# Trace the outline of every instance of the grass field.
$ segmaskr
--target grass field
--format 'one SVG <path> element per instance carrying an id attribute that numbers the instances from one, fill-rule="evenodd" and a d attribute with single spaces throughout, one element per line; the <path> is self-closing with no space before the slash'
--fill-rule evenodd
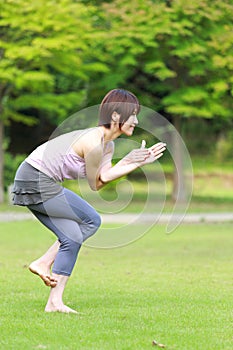
<path id="1" fill-rule="evenodd" d="M 157 349 L 151 344 L 154 339 L 166 345 L 166 349 L 175 350 L 233 350 L 233 295 L 232 274 L 233 252 L 233 225 L 229 223 L 216 225 L 181 225 L 172 235 L 166 235 L 164 226 L 158 225 L 142 238 L 134 243 L 119 249 L 107 250 L 94 249 L 83 247 L 73 274 L 69 282 L 64 298 L 68 305 L 79 310 L 81 315 L 47 314 L 43 311 L 49 291 L 37 277 L 28 272 L 27 267 L 30 261 L 40 255 L 54 240 L 53 236 L 37 222 L 31 221 L 0 223 L 0 274 L 1 292 L 0 315 L 0 348 L 10 350 L 48 349 L 55 350 L 134 350 Z M 135 230 L 132 225 L 128 230 Z"/>

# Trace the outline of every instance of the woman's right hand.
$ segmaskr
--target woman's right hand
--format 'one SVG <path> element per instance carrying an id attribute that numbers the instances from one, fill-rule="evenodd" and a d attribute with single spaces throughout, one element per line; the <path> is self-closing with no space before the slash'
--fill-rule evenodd
<path id="1" fill-rule="evenodd" d="M 156 144 L 149 148 L 145 148 L 146 144 L 145 140 L 143 140 L 140 148 L 139 149 L 135 149 L 133 150 L 123 158 L 125 164 L 134 164 L 138 166 L 139 167 L 153 162 L 162 156 L 164 151 L 166 150 L 166 144 L 161 142 L 157 143 Z"/>
<path id="2" fill-rule="evenodd" d="M 132 151 L 116 164 L 112 167 L 102 168 L 100 174 L 100 179 L 103 184 L 111 181 L 121 177 L 130 173 L 139 167 L 153 162 L 162 156 L 166 148 L 164 143 L 160 142 L 147 149 L 145 148 L 146 144 L 144 140 L 143 140 L 140 148 L 132 150 Z"/>
<path id="3" fill-rule="evenodd" d="M 162 142 L 158 142 L 149 148 L 148 149 L 150 153 L 150 155 L 145 161 L 143 165 L 147 164 L 152 163 L 158 159 L 163 156 L 163 154 L 166 149 L 166 144 Z"/>
<path id="4" fill-rule="evenodd" d="M 150 157 L 150 152 L 149 150 L 145 148 L 144 143 L 145 142 L 143 139 L 141 147 L 142 148 L 134 149 L 123 158 L 124 164 L 139 164 L 143 162 L 145 162 L 146 159 Z"/>

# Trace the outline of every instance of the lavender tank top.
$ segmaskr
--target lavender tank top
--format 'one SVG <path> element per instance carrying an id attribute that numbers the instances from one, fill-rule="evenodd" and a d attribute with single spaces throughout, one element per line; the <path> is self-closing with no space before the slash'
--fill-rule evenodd
<path id="1" fill-rule="evenodd" d="M 74 131 L 59 136 L 51 140 L 50 140 L 36 148 L 25 160 L 28 163 L 48 176 L 56 181 L 62 182 L 65 179 L 71 179 L 86 178 L 86 172 L 85 159 L 77 155 L 71 146 L 84 134 L 91 130 L 89 129 L 82 130 Z M 104 141 L 102 134 L 102 142 Z"/>

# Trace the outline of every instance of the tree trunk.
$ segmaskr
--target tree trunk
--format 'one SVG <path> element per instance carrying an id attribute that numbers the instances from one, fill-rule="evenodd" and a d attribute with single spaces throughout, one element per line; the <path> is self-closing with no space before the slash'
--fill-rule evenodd
<path id="1" fill-rule="evenodd" d="M 4 199 L 4 193 L 3 176 L 3 167 L 4 169 L 3 160 L 4 162 L 3 157 L 4 153 L 3 152 L 3 144 L 4 126 L 3 122 L 0 118 L 0 203 L 3 203 Z"/>
<path id="2" fill-rule="evenodd" d="M 181 116 L 174 116 L 174 128 L 175 126 L 177 132 L 174 132 L 172 141 L 173 145 L 173 156 L 174 164 L 173 181 L 172 200 L 178 203 L 183 203 L 186 199 L 186 194 L 185 181 L 183 165 L 182 144 L 181 145 L 182 141 L 180 134 L 181 134 Z"/>

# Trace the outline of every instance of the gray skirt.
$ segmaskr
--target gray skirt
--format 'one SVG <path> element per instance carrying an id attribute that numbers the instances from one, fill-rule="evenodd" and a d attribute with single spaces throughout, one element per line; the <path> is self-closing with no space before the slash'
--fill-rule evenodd
<path id="1" fill-rule="evenodd" d="M 16 173 L 13 187 L 12 191 L 13 195 L 13 205 L 29 206 L 27 205 L 42 203 L 51 198 L 55 196 L 61 192 L 63 188 L 61 185 L 51 178 L 24 161 L 19 167 Z"/>

